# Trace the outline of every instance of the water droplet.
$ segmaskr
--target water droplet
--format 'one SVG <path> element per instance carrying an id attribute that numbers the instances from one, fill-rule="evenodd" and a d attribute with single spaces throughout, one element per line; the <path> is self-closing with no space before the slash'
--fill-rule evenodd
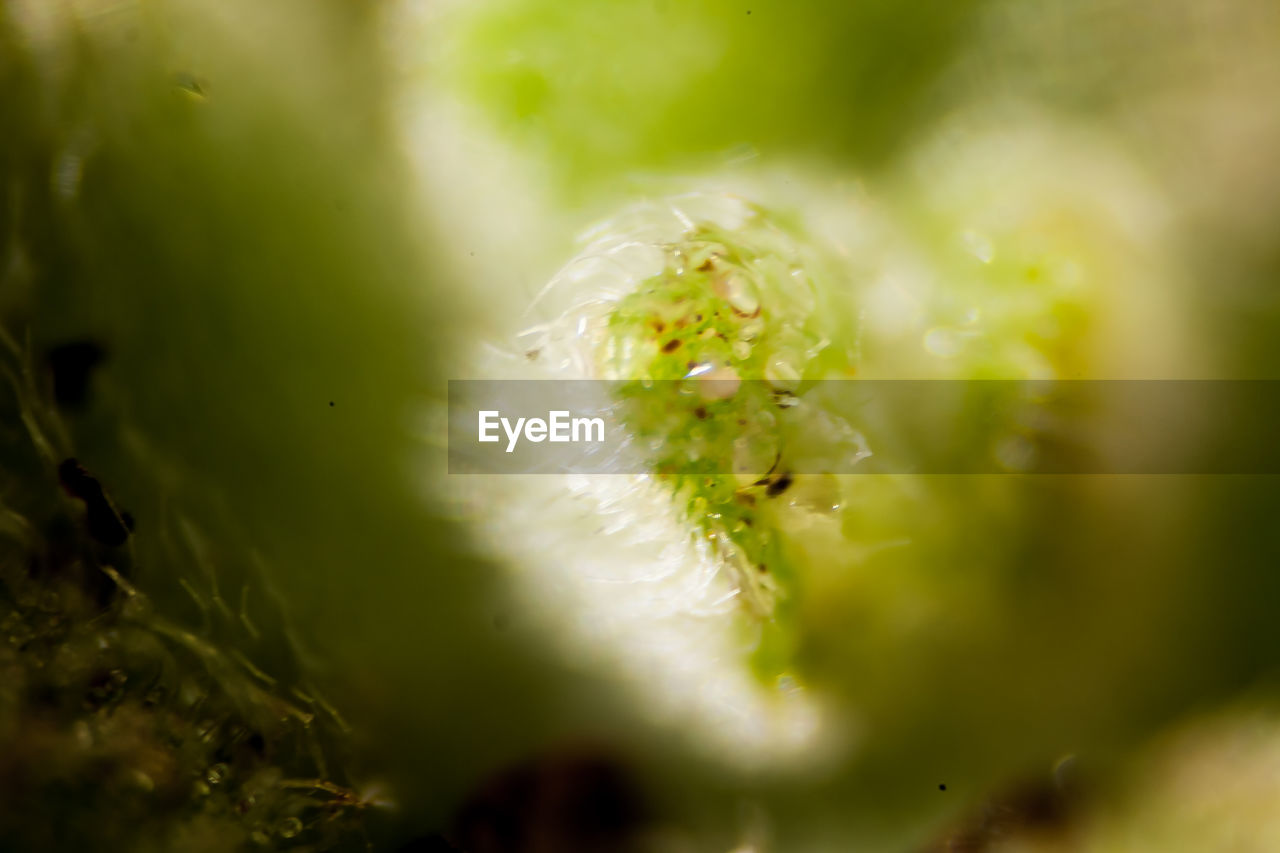
<path id="1" fill-rule="evenodd" d="M 728 367 L 722 367 L 708 373 L 699 380 L 699 392 L 704 399 L 713 400 L 728 399 L 736 394 L 741 384 L 741 380 L 735 369 Z"/>
<path id="2" fill-rule="evenodd" d="M 734 357 L 740 360 L 746 360 L 751 355 L 751 345 L 745 341 L 740 340 L 733 343 L 732 350 Z"/>
<path id="3" fill-rule="evenodd" d="M 765 378 L 776 388 L 791 390 L 798 386 L 802 376 L 795 366 L 792 359 L 785 355 L 779 355 L 771 359 L 765 370 Z"/>
<path id="4" fill-rule="evenodd" d="M 229 768 L 227 764 L 219 762 L 213 765 L 208 768 L 205 778 L 210 786 L 216 786 L 222 784 L 229 776 Z"/>
<path id="5" fill-rule="evenodd" d="M 838 512 L 842 504 L 842 495 L 839 481 L 833 474 L 797 475 L 796 484 L 788 492 L 789 505 L 820 514 L 828 514 Z"/>
<path id="6" fill-rule="evenodd" d="M 692 243 L 685 251 L 688 267 L 695 270 L 705 271 L 713 268 L 719 259 L 727 254 L 725 247 L 721 244 L 713 242 Z"/>
<path id="7" fill-rule="evenodd" d="M 755 286 L 743 273 L 733 272 L 728 274 L 718 282 L 715 288 L 717 294 L 722 296 L 736 313 L 745 317 L 756 317 L 760 311 L 760 300 Z"/>
<path id="8" fill-rule="evenodd" d="M 960 352 L 962 344 L 962 334 L 955 329 L 946 327 L 934 327 L 926 332 L 923 338 L 923 346 L 926 351 L 935 356 L 946 358 L 954 357 Z"/>
<path id="9" fill-rule="evenodd" d="M 741 339 L 748 342 L 753 341 L 760 337 L 764 330 L 764 323 L 763 318 L 759 317 L 747 319 L 740 327 L 738 333 Z"/>
<path id="10" fill-rule="evenodd" d="M 303 828 L 302 822 L 296 817 L 289 817 L 280 821 L 276 829 L 277 834 L 281 837 L 287 839 L 291 839 L 300 834 Z"/>

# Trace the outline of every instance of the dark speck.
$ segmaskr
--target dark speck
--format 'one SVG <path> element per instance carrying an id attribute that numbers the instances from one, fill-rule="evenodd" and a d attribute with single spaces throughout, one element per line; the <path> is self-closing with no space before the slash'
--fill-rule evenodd
<path id="1" fill-rule="evenodd" d="M 769 497 L 775 497 L 786 491 L 793 484 L 793 479 L 790 474 L 784 473 L 777 479 L 769 483 L 765 491 Z"/>
<path id="2" fill-rule="evenodd" d="M 54 397 L 58 406 L 69 409 L 80 409 L 87 403 L 90 376 L 93 369 L 105 359 L 107 352 L 98 344 L 88 340 L 71 342 L 55 347 L 47 353 L 46 359 L 53 376 Z"/>
<path id="3" fill-rule="evenodd" d="M 662 352 L 667 353 L 672 353 L 680 347 L 683 342 L 677 338 L 669 341 L 662 348 Z"/>
<path id="4" fill-rule="evenodd" d="M 586 746 L 564 748 L 511 767 L 489 777 L 469 796 L 455 814 L 449 839 L 459 851 L 614 851 L 634 848 L 633 840 L 650 826 L 649 807 L 629 769 L 617 759 Z M 427 851 L 448 850 L 438 846 L 418 848 Z"/>
<path id="5" fill-rule="evenodd" d="M 123 545 L 130 535 L 132 519 L 124 520 L 115 508 L 98 480 L 92 476 L 72 457 L 61 462 L 58 470 L 60 482 L 67 493 L 83 502 L 86 510 L 86 526 L 91 537 L 101 543 L 113 547 Z"/>
<path id="6" fill-rule="evenodd" d="M 698 406 L 694 411 L 695 416 L 700 419 L 705 419 L 709 416 L 705 406 Z"/>
<path id="7" fill-rule="evenodd" d="M 335 405 L 334 401 L 329 401 L 328 405 L 330 406 L 328 407 L 334 407 Z"/>
<path id="8" fill-rule="evenodd" d="M 945 783 L 940 783 L 938 786 L 939 791 L 941 791 L 945 792 L 947 789 L 947 787 Z"/>

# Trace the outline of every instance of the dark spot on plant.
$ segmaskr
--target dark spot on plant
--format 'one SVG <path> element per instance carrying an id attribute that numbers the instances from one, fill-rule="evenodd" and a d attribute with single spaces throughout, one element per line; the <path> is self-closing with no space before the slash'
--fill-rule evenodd
<path id="1" fill-rule="evenodd" d="M 46 354 L 46 361 L 52 374 L 54 398 L 57 405 L 67 409 L 79 409 L 84 407 L 88 400 L 90 379 L 93 369 L 106 359 L 106 350 L 94 341 L 83 340 L 66 343 L 53 348 Z"/>
<path id="2" fill-rule="evenodd" d="M 786 491 L 793 484 L 793 479 L 790 474 L 785 473 L 768 484 L 766 488 L 766 494 L 770 497 L 775 497 Z"/>
<path id="3" fill-rule="evenodd" d="M 119 547 L 128 539 L 131 529 L 114 507 L 98 480 L 92 476 L 73 457 L 61 462 L 59 469 L 59 479 L 66 492 L 84 503 L 86 511 L 86 526 L 91 537 L 104 545 Z"/>
<path id="4" fill-rule="evenodd" d="M 646 831 L 650 820 L 647 805 L 626 768 L 609 756 L 587 749 L 576 748 L 538 757 L 494 775 L 466 801 L 456 816 L 450 839 L 460 850 L 593 851 L 636 849 L 635 845 Z"/>

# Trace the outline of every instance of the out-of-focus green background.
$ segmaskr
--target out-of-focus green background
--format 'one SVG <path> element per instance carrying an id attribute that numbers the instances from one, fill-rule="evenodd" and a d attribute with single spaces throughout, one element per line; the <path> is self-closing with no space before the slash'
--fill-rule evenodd
<path id="1" fill-rule="evenodd" d="M 935 634 L 898 648 L 868 622 L 847 626 L 857 648 L 833 653 L 832 692 L 852 708 L 865 699 L 874 723 L 865 757 L 826 776 L 739 774 L 688 749 L 677 733 L 650 723 L 596 673 L 552 651 L 504 592 L 505 569 L 478 557 L 469 526 L 439 498 L 443 457 L 427 422 L 464 354 L 507 308 L 492 295 L 546 275 L 590 216 L 679 176 L 803 166 L 820 181 L 906 194 L 906 155 L 943 125 L 998 105 L 1079 125 L 1139 163 L 1176 235 L 1163 259 L 1189 284 L 1167 297 L 1190 322 L 1198 376 L 1273 378 L 1276 364 L 1280 145 L 1280 12 L 1271 3 L 1039 2 L 544 2 L 361 5 L 335 2 L 23 2 L 0 9 L 0 302 L 5 327 L 36 354 L 73 339 L 99 341 L 106 354 L 85 410 L 67 413 L 77 455 L 137 517 L 137 583 L 178 619 L 199 623 L 162 541 L 187 518 L 209 543 L 208 561 L 226 589 L 279 597 L 290 629 L 239 642 L 263 669 L 294 680 L 293 655 L 350 726 L 347 760 L 356 779 L 386 785 L 399 809 L 371 812 L 372 834 L 383 847 L 446 827 L 465 796 L 502 765 L 568 743 L 604 743 L 634 766 L 662 818 L 696 850 L 726 850 L 742 838 L 744 802 L 764 810 L 777 849 L 892 849 L 936 837 L 945 822 L 980 802 L 990 784 L 1087 745 L 1102 765 L 1184 711 L 1211 707 L 1270 673 L 1275 655 L 1276 485 L 1266 477 L 1033 487 L 1003 540 L 967 541 L 972 484 L 941 486 L 938 559 L 1011 560 L 1017 571 L 982 576 L 1003 588 L 972 594 L 973 609 Z M 446 121 L 407 135 L 405 110 L 420 98 L 457 101 L 488 141 L 448 196 L 434 190 L 418 142 L 458 131 Z M 541 214 L 520 221 L 515 199 L 466 178 L 486 171 L 485 152 L 499 151 L 535 177 Z M 464 246 L 450 219 L 507 221 L 503 235 Z M 1075 702 L 1034 712 L 1056 690 Z M 863 697 L 858 665 L 878 691 Z"/>

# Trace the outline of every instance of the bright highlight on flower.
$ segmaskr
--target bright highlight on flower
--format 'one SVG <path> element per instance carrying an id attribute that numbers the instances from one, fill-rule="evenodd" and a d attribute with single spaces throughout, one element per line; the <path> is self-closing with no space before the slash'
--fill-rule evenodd
<path id="1" fill-rule="evenodd" d="M 519 351 L 488 371 L 506 378 L 611 379 L 612 399 L 603 401 L 630 436 L 629 449 L 643 457 L 645 475 L 482 477 L 495 542 L 512 542 L 522 593 L 538 602 L 530 610 L 571 617 L 568 640 L 580 654 L 585 641 L 606 667 L 631 681 L 660 715 L 681 719 L 701 746 L 748 764 L 801 756 L 818 730 L 818 707 L 789 668 L 794 646 L 789 603 L 794 574 L 779 546 L 769 505 L 807 476 L 788 473 L 788 442 L 776 415 L 801 399 L 804 379 L 828 378 L 851 365 L 849 353 L 834 346 L 830 325 L 822 322 L 820 289 L 812 278 L 811 252 L 771 222 L 762 211 L 729 195 L 698 195 L 630 210 L 595 234 L 594 242 L 547 286 L 534 307 L 548 318 L 524 334 Z M 490 500 L 496 490 L 512 500 Z"/>
<path id="2" fill-rule="evenodd" d="M 781 676 L 790 664 L 794 635 L 788 601 L 795 574 L 780 546 L 767 504 L 787 492 L 799 476 L 790 469 L 795 447 L 789 447 L 777 414 L 799 404 L 803 381 L 853 372 L 849 355 L 832 348 L 817 316 L 818 292 L 796 244 L 759 211 L 752 208 L 745 226 L 732 233 L 705 222 L 693 223 L 678 241 L 663 246 L 663 269 L 621 300 L 608 317 L 607 332 L 596 351 L 607 375 L 620 380 L 621 420 L 635 437 L 656 480 L 669 489 L 684 520 L 702 535 L 735 584 L 742 606 L 760 625 L 760 641 L 752 655 L 753 667 L 766 683 Z M 856 455 L 859 446 L 851 439 L 848 450 Z"/>

